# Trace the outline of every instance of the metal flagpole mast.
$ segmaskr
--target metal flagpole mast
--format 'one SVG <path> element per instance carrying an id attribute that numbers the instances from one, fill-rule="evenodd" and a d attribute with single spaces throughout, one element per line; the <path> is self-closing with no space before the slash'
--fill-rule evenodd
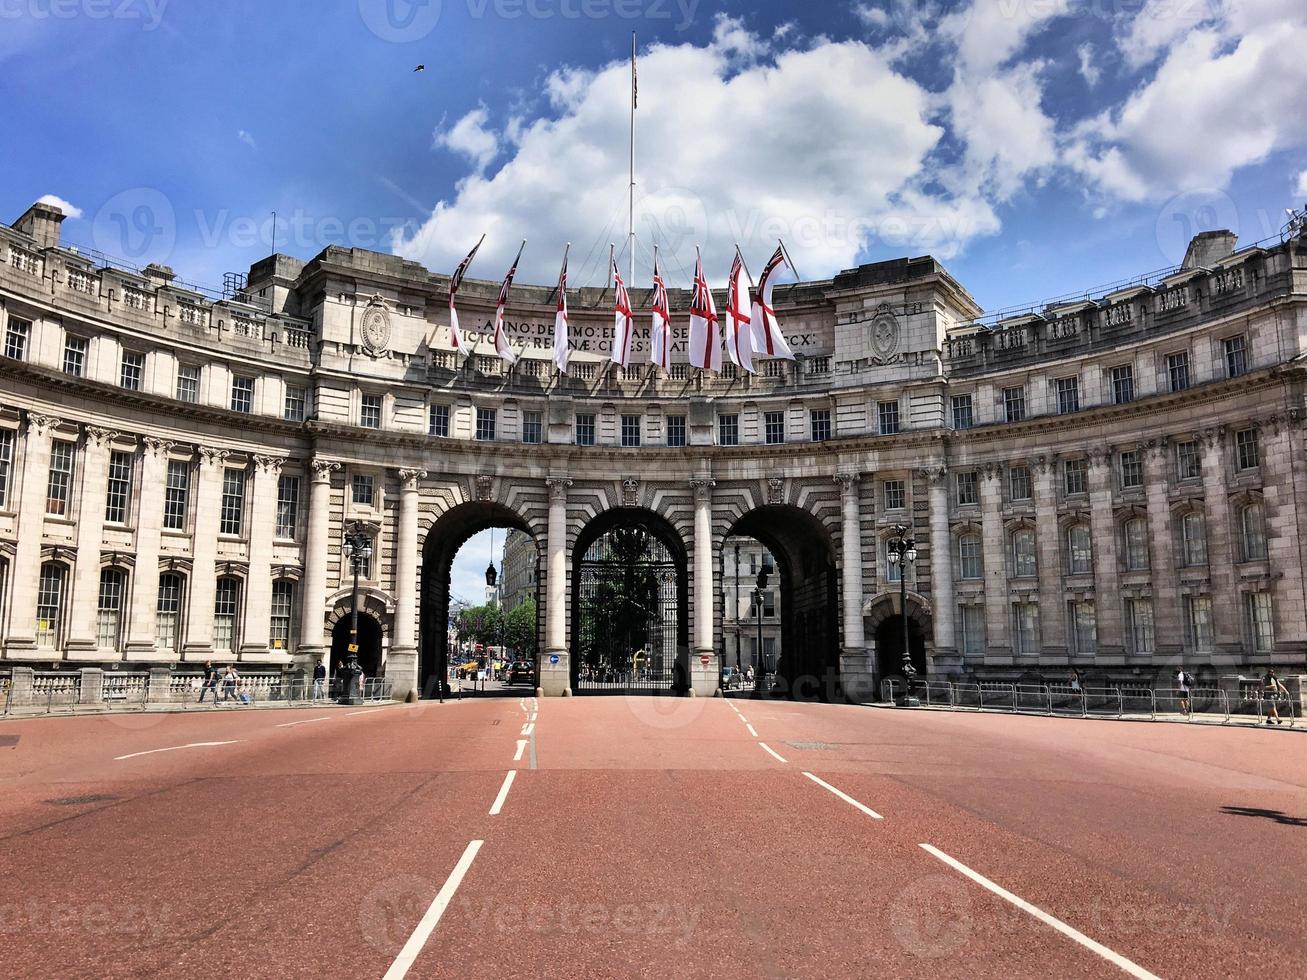
<path id="1" fill-rule="evenodd" d="M 630 253 L 628 257 L 629 265 L 628 280 L 634 283 L 635 245 L 634 216 L 634 195 L 635 185 L 634 168 L 635 146 L 635 112 L 638 98 L 637 91 L 636 56 L 636 34 L 633 30 L 631 52 L 631 97 L 630 120 L 629 190 L 628 221 L 628 246 Z"/>

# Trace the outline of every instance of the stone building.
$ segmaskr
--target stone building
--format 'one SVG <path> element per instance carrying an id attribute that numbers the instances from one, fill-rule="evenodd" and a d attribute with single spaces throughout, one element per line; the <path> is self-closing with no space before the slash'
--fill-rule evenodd
<path id="1" fill-rule="evenodd" d="M 502 600 L 504 611 L 510 611 L 521 605 L 528 599 L 535 600 L 537 588 L 537 567 L 538 553 L 535 543 L 529 534 L 512 528 L 505 538 L 501 562 L 502 582 Z"/>
<path id="2" fill-rule="evenodd" d="M 278 254 L 254 264 L 241 290 L 221 298 L 180 283 L 168 267 L 116 268 L 61 244 L 59 210 L 39 203 L 0 233 L 0 636 L 4 669 L 17 665 L 187 667 L 211 657 L 294 670 L 341 647 L 351 584 L 340 556 L 343 527 L 356 524 L 375 541 L 361 589 L 360 641 L 366 674 L 393 679 L 397 693 L 432 685 L 446 659 L 449 567 L 461 543 L 489 525 L 516 527 L 536 549 L 544 693 L 586 689 L 572 654 L 597 608 L 591 586 L 599 541 L 645 548 L 658 598 L 647 614 L 676 659 L 659 684 L 711 695 L 725 649 L 722 545 L 733 536 L 756 538 L 776 560 L 780 616 L 777 685 L 796 696 L 866 696 L 901 660 L 904 615 L 912 654 L 930 674 L 1008 679 L 1081 667 L 1106 678 L 1152 676 L 1183 662 L 1199 674 L 1305 661 L 1303 379 L 1307 342 L 1307 237 L 1238 251 L 1228 232 L 1199 235 L 1181 269 L 1103 294 L 996 321 L 931 257 L 881 262 L 777 290 L 778 315 L 799 358 L 767 363 L 758 377 L 703 376 L 685 365 L 686 292 L 673 292 L 679 359 L 668 373 L 605 370 L 612 295 L 586 288 L 569 295 L 576 352 L 571 377 L 558 377 L 549 360 L 554 303 L 549 287 L 514 287 L 508 335 L 525 356 L 511 369 L 495 358 L 485 337 L 499 283 L 467 281 L 458 302 L 477 352 L 465 361 L 451 353 L 446 277 L 395 256 L 331 246 L 308 262 Z M 900 523 L 914 530 L 919 558 L 907 571 L 906 607 L 885 546 Z"/>
<path id="3" fill-rule="evenodd" d="M 721 587 L 723 603 L 721 649 L 723 665 L 732 667 L 774 670 L 781 653 L 781 625 L 783 619 L 774 558 L 759 541 L 751 538 L 727 538 L 721 553 Z M 769 580 L 759 603 L 756 598 L 758 574 L 767 570 Z M 759 646 L 759 624 L 762 638 Z"/>

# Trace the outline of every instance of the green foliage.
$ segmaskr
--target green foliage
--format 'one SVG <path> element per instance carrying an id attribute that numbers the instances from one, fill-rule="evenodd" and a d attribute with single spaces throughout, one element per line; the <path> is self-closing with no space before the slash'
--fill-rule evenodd
<path id="1" fill-rule="evenodd" d="M 534 598 L 528 598 L 504 616 L 504 645 L 512 651 L 516 657 L 523 659 L 533 659 L 536 653 L 538 636 L 537 625 L 537 608 Z"/>

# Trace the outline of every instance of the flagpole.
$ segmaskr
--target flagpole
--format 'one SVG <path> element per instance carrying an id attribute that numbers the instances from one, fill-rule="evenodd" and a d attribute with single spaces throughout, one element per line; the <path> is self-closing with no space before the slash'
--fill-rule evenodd
<path id="1" fill-rule="evenodd" d="M 741 265 L 749 280 L 750 287 L 751 291 L 755 286 L 755 282 L 748 268 L 747 263 L 744 259 L 742 252 L 738 243 L 736 243 L 737 253 L 740 259 Z"/>
<path id="2" fill-rule="evenodd" d="M 799 274 L 782 240 L 778 238 L 778 242 L 786 261 L 797 280 L 802 281 L 802 278 Z"/>
<path id="3" fill-rule="evenodd" d="M 628 277 L 634 283 L 635 245 L 634 216 L 634 199 L 635 181 L 634 170 L 635 148 L 635 112 L 637 100 L 636 52 L 636 32 L 633 31 L 631 53 L 631 94 L 630 125 L 629 184 L 628 225 L 629 270 Z"/>

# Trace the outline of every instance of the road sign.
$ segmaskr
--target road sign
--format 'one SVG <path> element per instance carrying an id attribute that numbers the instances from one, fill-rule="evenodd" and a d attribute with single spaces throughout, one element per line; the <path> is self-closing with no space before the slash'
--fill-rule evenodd
<path id="1" fill-rule="evenodd" d="M 352 643 L 347 646 L 347 652 L 352 653 L 357 653 L 359 649 L 358 645 Z"/>
<path id="2" fill-rule="evenodd" d="M 700 659 L 703 666 L 708 666 L 711 658 L 707 655 L 703 655 Z"/>
<path id="3" fill-rule="evenodd" d="M 560 655 L 550 655 L 549 659 L 550 665 L 558 665 L 560 662 Z"/>

